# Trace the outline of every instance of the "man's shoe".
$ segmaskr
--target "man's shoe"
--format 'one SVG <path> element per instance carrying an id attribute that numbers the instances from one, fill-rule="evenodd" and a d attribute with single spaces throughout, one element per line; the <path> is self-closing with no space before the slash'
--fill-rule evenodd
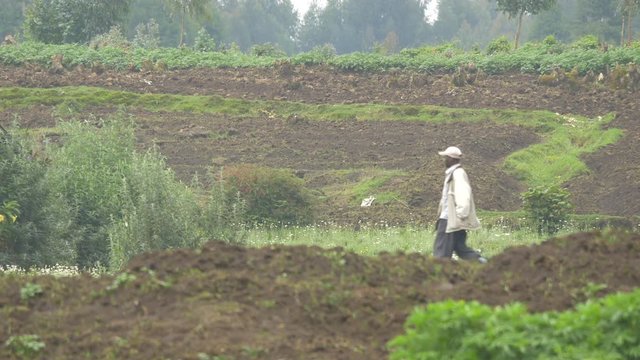
<path id="1" fill-rule="evenodd" d="M 478 262 L 483 263 L 481 264 L 485 264 L 489 261 L 487 259 L 481 256 L 478 258 Z"/>

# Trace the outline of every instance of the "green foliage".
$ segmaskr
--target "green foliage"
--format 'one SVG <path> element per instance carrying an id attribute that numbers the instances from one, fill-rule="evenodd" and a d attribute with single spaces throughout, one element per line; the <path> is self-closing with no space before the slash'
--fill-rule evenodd
<path id="1" fill-rule="evenodd" d="M 108 32 L 96 36 L 89 42 L 89 47 L 96 49 L 107 47 L 126 49 L 131 45 L 122 32 L 121 27 L 116 25 L 111 28 Z"/>
<path id="2" fill-rule="evenodd" d="M 311 194 L 304 186 L 304 181 L 287 170 L 279 169 L 274 169 L 252 165 L 239 165 L 223 169 L 223 178 L 226 185 L 227 197 L 234 199 L 238 193 L 240 197 L 246 204 L 246 220 L 251 223 L 264 224 L 303 224 L 308 223 L 313 219 L 312 204 L 313 200 Z"/>
<path id="3" fill-rule="evenodd" d="M 552 235 L 558 232 L 567 222 L 572 206 L 569 199 L 570 195 L 568 191 L 557 186 L 550 186 L 548 187 L 539 187 L 531 188 L 522 195 L 524 209 L 528 218 L 537 230 L 539 234 L 547 234 Z"/>
<path id="4" fill-rule="evenodd" d="M 135 141 L 131 120 L 121 117 L 107 120 L 98 120 L 101 128 L 97 129 L 88 124 L 79 122 L 65 122 L 60 124 L 64 141 L 64 147 L 51 149 L 51 167 L 49 172 L 53 183 L 53 190 L 63 195 L 75 210 L 75 221 L 83 229 L 84 235 L 81 241 L 77 244 L 78 265 L 90 267 L 98 263 L 104 265 L 109 263 L 109 247 L 107 232 L 112 216 L 119 217 L 122 213 L 122 202 L 120 195 L 123 184 L 130 170 L 135 146 Z"/>
<path id="5" fill-rule="evenodd" d="M 159 24 L 152 17 L 147 23 L 141 23 L 136 26 L 135 31 L 135 35 L 132 42 L 133 46 L 135 47 L 153 50 L 158 48 L 160 43 L 160 35 Z"/>
<path id="6" fill-rule="evenodd" d="M 2 226 L 6 224 L 10 224 L 15 223 L 20 212 L 19 208 L 19 204 L 15 201 L 8 200 L 10 201 L 4 201 L 0 206 L 0 235 L 2 235 Z"/>
<path id="7" fill-rule="evenodd" d="M 475 52 L 466 52 L 454 43 L 449 43 L 434 47 L 430 46 L 403 50 L 398 54 L 386 55 L 371 53 L 353 53 L 342 55 L 335 55 L 333 48 L 329 45 L 314 49 L 307 53 L 298 54 L 289 59 L 295 64 L 325 64 L 343 71 L 378 72 L 393 69 L 403 69 L 424 72 L 446 71 L 453 72 L 462 64 L 475 63 L 478 69 L 491 74 L 510 72 L 514 71 L 534 74 L 545 73 L 555 69 L 562 69 L 569 71 L 577 67 L 581 74 L 590 71 L 595 73 L 604 72 L 606 68 L 614 68 L 616 64 L 640 63 L 640 54 L 635 47 L 610 47 L 606 53 L 597 49 L 585 49 L 571 45 L 536 43 L 530 43 L 516 50 L 509 50 L 508 41 L 504 38 L 498 38 L 487 51 L 488 55 Z M 53 55 L 64 54 L 63 65 L 69 69 L 77 65 L 90 66 L 97 61 L 108 68 L 124 70 L 134 66 L 141 69 L 143 62 L 163 60 L 169 69 L 178 69 L 204 67 L 262 67 L 273 66 L 284 59 L 284 53 L 272 44 L 257 45 L 253 50 L 253 55 L 245 54 L 237 50 L 228 50 L 221 46 L 221 50 L 204 52 L 191 48 L 176 49 L 172 48 L 147 49 L 140 47 L 129 49 L 108 47 L 96 49 L 80 45 L 47 45 L 40 43 L 27 42 L 12 46 L 0 46 L 0 64 L 13 65 L 17 66 L 28 63 L 49 66 Z"/>
<path id="8" fill-rule="evenodd" d="M 23 359 L 29 359 L 34 358 L 40 354 L 42 350 L 46 347 L 45 343 L 41 341 L 39 335 L 20 335 L 18 336 L 12 336 L 5 342 L 5 346 L 10 349 L 13 354 Z"/>
<path id="9" fill-rule="evenodd" d="M 286 53 L 282 50 L 278 48 L 277 44 L 267 43 L 262 44 L 257 44 L 252 46 L 250 50 L 250 55 L 258 57 L 267 57 L 278 58 L 285 57 Z"/>
<path id="10" fill-rule="evenodd" d="M 204 52 L 211 52 L 216 50 L 216 45 L 215 41 L 204 27 L 198 31 L 196 36 L 193 48 L 197 51 Z"/>
<path id="11" fill-rule="evenodd" d="M 115 197 L 119 205 L 117 211 L 112 214 L 113 218 L 107 229 L 110 251 L 110 264 L 112 269 L 119 269 L 132 257 L 143 252 L 173 248 L 193 248 L 199 246 L 204 240 L 204 234 L 196 225 L 201 212 L 195 194 L 186 186 L 176 180 L 173 172 L 168 169 L 162 157 L 156 151 L 152 150 L 144 154 L 133 154 L 129 160 L 129 165 L 122 179 L 116 185 L 120 186 Z"/>
<path id="12" fill-rule="evenodd" d="M 120 268 L 132 257 L 145 251 L 184 247 L 196 247 L 230 225 L 224 221 L 215 222 L 216 228 L 204 221 L 203 208 L 215 206 L 211 204 L 201 205 L 197 195 L 189 188 L 176 180 L 173 172 L 167 168 L 163 158 L 153 149 L 143 154 L 135 152 L 135 134 L 132 120 L 121 116 L 103 120 L 94 120 L 100 127 L 80 122 L 65 122 L 60 124 L 64 146 L 51 150 L 49 176 L 54 191 L 64 195 L 75 211 L 74 222 L 84 236 L 77 242 L 77 263 L 81 266 L 109 265 L 114 271 Z M 227 239 L 232 240 L 234 233 L 227 230 Z"/>
<path id="13" fill-rule="evenodd" d="M 538 143 L 510 154 L 505 161 L 505 168 L 510 172 L 533 187 L 539 186 L 560 185 L 573 177 L 588 171 L 586 164 L 581 160 L 583 154 L 593 152 L 609 144 L 615 143 L 622 135 L 622 130 L 613 128 L 601 129 L 614 118 L 614 113 L 606 116 L 589 119 L 578 116 L 572 116 L 556 114 L 554 119 L 540 119 L 537 126 L 544 140 Z"/>
<path id="14" fill-rule="evenodd" d="M 308 52 L 299 54 L 292 57 L 292 63 L 310 65 L 314 65 L 327 63 L 328 61 L 336 56 L 336 49 L 330 44 L 326 44 L 324 45 L 315 47 Z"/>
<path id="15" fill-rule="evenodd" d="M 211 17 L 210 9 L 208 0 L 163 0 L 172 18 L 179 20 L 180 26 L 180 33 L 178 47 L 182 46 L 184 42 L 185 24 L 185 19 L 187 16 L 199 19 L 207 19 Z"/>
<path id="16" fill-rule="evenodd" d="M 106 33 L 114 26 L 124 19 L 128 13 L 131 0 L 115 0 L 99 2 L 91 0 L 34 0 L 27 9 L 24 26 L 27 37 L 34 40 L 55 44 L 66 43 L 86 43 L 95 36 Z"/>
<path id="17" fill-rule="evenodd" d="M 497 0 L 497 9 L 502 12 L 508 14 L 512 18 L 518 17 L 522 14 L 527 13 L 535 15 L 544 10 L 548 9 L 555 4 L 556 0 Z"/>
<path id="18" fill-rule="evenodd" d="M 126 272 L 122 272 L 117 275 L 113 280 L 111 284 L 105 289 L 108 292 L 112 292 L 127 285 L 127 284 L 131 283 L 137 279 L 137 275 Z"/>
<path id="19" fill-rule="evenodd" d="M 501 53 L 509 53 L 513 48 L 506 36 L 501 36 L 491 41 L 488 45 L 486 49 L 487 55 L 491 55 Z"/>
<path id="20" fill-rule="evenodd" d="M 594 50 L 599 48 L 600 44 L 600 42 L 596 36 L 592 35 L 586 35 L 577 40 L 572 44 L 572 48 L 578 49 L 581 50 Z"/>
<path id="21" fill-rule="evenodd" d="M 599 300 L 590 300 L 571 311 L 530 314 L 523 305 L 518 303 L 494 308 L 475 302 L 451 301 L 430 304 L 425 308 L 415 309 L 405 324 L 406 333 L 395 338 L 389 344 L 391 351 L 390 359 L 414 360 L 447 359 L 502 359 L 506 360 L 561 359 L 573 360 L 592 359 L 640 359 L 640 333 L 638 329 L 640 322 L 640 289 L 630 293 L 614 294 Z"/>
<path id="22" fill-rule="evenodd" d="M 34 283 L 26 283 L 20 290 L 20 297 L 22 301 L 27 301 L 38 296 L 43 293 L 43 289 L 42 289 L 41 285 Z"/>
<path id="23" fill-rule="evenodd" d="M 74 244 L 77 239 L 77 233 L 69 220 L 72 216 L 71 209 L 61 196 L 51 189 L 49 180 L 46 175 L 46 168 L 39 157 L 43 150 L 11 129 L 10 135 L 0 135 L 0 205 L 0 214 L 4 219 L 0 224 L 0 263 L 17 265 L 26 269 L 35 264 L 48 265 L 73 263 L 75 256 Z"/>

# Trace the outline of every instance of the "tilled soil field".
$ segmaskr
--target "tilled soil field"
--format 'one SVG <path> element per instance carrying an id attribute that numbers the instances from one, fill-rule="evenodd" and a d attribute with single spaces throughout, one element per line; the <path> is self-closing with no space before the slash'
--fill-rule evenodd
<path id="1" fill-rule="evenodd" d="M 421 254 L 384 254 L 367 258 L 339 249 L 276 246 L 255 249 L 212 242 L 200 250 L 181 250 L 141 255 L 130 263 L 124 273 L 116 276 L 60 278 L 0 276 L 0 345 L 14 335 L 38 335 L 45 346 L 35 359 L 384 359 L 389 354 L 385 343 L 403 331 L 403 322 L 414 307 L 449 298 L 475 300 L 494 306 L 520 300 L 532 311 L 566 310 L 589 298 L 639 287 L 640 237 L 636 234 L 592 232 L 551 239 L 541 245 L 508 249 L 485 265 L 436 260 Z M 185 182 L 211 165 L 248 163 L 293 169 L 313 187 L 320 188 L 332 181 L 330 170 L 378 168 L 404 171 L 407 175 L 394 184 L 410 201 L 362 210 L 351 204 L 329 204 L 321 216 L 330 221 L 368 218 L 395 221 L 432 221 L 444 167 L 436 152 L 453 143 L 466 151 L 465 165 L 472 178 L 477 205 L 486 210 L 518 210 L 522 184 L 502 171 L 500 165 L 507 154 L 540 141 L 531 129 L 487 122 L 455 124 L 428 124 L 406 121 L 382 122 L 374 119 L 319 123 L 305 119 L 242 118 L 186 113 L 150 113 L 140 109 L 127 109 L 137 118 L 140 147 L 156 144 L 170 165 Z M 151 73 L 106 72 L 98 75 L 82 69 L 53 74 L 38 68 L 0 66 L 0 87 L 50 87 L 86 85 L 127 91 L 178 94 L 214 94 L 232 98 L 285 100 L 317 104 L 350 103 L 427 104 L 461 108 L 500 108 L 543 109 L 565 114 L 600 116 L 614 111 L 617 118 L 609 125 L 626 131 L 621 141 L 584 158 L 591 171 L 567 183 L 578 212 L 630 216 L 640 213 L 640 127 L 638 94 L 591 85 L 576 89 L 563 85 L 552 87 L 540 85 L 532 75 L 492 75 L 463 88 L 452 87 L 449 75 L 394 72 L 379 74 L 347 74 L 327 68 L 200 69 Z M 50 106 L 0 112 L 0 123 L 7 125 L 18 117 L 23 127 L 50 127 L 57 121 Z M 22 356 L 7 346 L 0 346 L 1 359 L 18 359 Z M 102 117 L 115 109 L 95 108 L 87 110 Z M 23 295 L 37 283 L 43 292 Z"/>
<path id="2" fill-rule="evenodd" d="M 146 93 L 217 95 L 234 98 L 282 100 L 319 104 L 346 103 L 424 104 L 461 108 L 508 108 L 549 110 L 563 114 L 579 114 L 593 117 L 615 112 L 616 118 L 609 126 L 623 129 L 626 135 L 617 143 L 584 158 L 591 171 L 564 184 L 570 190 L 577 212 L 627 216 L 640 214 L 640 170 L 637 159 L 640 155 L 640 102 L 637 93 L 621 90 L 614 91 L 604 85 L 586 84 L 577 89 L 564 84 L 552 87 L 539 84 L 535 76 L 519 74 L 485 76 L 468 87 L 452 87 L 450 74 L 419 74 L 399 71 L 379 74 L 342 73 L 323 67 L 292 67 L 260 69 L 196 69 L 153 73 L 108 71 L 98 75 L 83 68 L 54 75 L 41 68 L 19 68 L 0 66 L 0 86 L 51 87 L 84 85 Z M 311 184 L 322 185 L 323 171 L 367 167 L 402 170 L 408 172 L 407 181 L 395 185 L 408 191 L 409 212 L 404 204 L 393 204 L 370 216 L 406 222 L 428 216 L 437 202 L 442 165 L 435 152 L 451 144 L 460 146 L 467 155 L 465 166 L 472 177 L 478 206 L 487 210 L 514 210 L 520 207 L 522 184 L 503 172 L 500 165 L 506 155 L 540 140 L 530 130 L 515 126 L 499 126 L 489 121 L 478 124 L 424 124 L 415 122 L 349 121 L 321 123 L 304 119 L 272 119 L 267 116 L 239 121 L 224 116 L 166 113 L 146 113 L 140 110 L 130 109 L 141 124 L 140 141 L 143 146 L 156 143 L 178 175 L 187 182 L 197 172 L 201 174 L 210 166 L 248 162 L 293 169 Z M 55 123 L 51 108 L 40 107 L 0 113 L 0 122 L 6 125 L 18 117 L 25 127 L 42 127 Z M 321 218 L 335 220 L 357 217 L 358 209 L 342 204 L 332 204 L 324 209 Z M 111 109 L 90 109 L 97 114 L 115 111 Z"/>
<path id="3" fill-rule="evenodd" d="M 540 245 L 510 249 L 495 257 L 486 266 L 438 260 L 418 254 L 382 254 L 376 257 L 362 257 L 338 248 L 327 250 L 315 247 L 279 246 L 255 249 L 212 242 L 199 251 L 185 250 L 147 254 L 132 260 L 124 274 L 118 276 L 67 278 L 38 277 L 30 280 L 0 275 L 0 340 L 5 342 L 9 334 L 37 334 L 46 346 L 39 359 L 386 359 L 388 341 L 402 332 L 405 319 L 414 307 L 449 298 L 475 300 L 494 306 L 520 300 L 532 311 L 566 310 L 587 299 L 618 291 L 627 291 L 640 285 L 638 270 L 639 236 L 619 233 L 580 233 L 563 238 L 552 239 Z M 28 299 L 21 299 L 21 291 L 28 281 L 41 286 L 43 293 Z M 6 347 L 0 347 L 0 359 L 20 359 Z M 592 284 L 598 285 L 597 292 L 590 291 Z"/>

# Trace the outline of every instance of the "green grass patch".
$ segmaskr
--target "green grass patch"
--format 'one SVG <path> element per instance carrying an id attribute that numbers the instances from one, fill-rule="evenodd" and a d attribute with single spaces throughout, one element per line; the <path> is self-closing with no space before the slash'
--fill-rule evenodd
<path id="1" fill-rule="evenodd" d="M 362 104 L 325 104 L 321 105 L 279 101 L 244 100 L 217 96 L 158 94 L 146 94 L 80 86 L 82 87 L 36 88 L 0 88 L 0 111 L 15 108 L 25 108 L 38 105 L 47 105 L 52 106 L 67 105 L 71 108 L 79 110 L 96 106 L 117 107 L 124 106 L 138 108 L 150 111 L 210 113 L 216 113 L 239 117 L 252 117 L 285 118 L 296 115 L 313 120 L 367 120 L 396 121 L 422 121 L 436 123 L 471 122 L 488 121 L 532 127 L 542 132 L 555 128 L 554 124 L 559 122 L 558 116 L 547 111 L 479 109 L 461 109 L 433 106 Z"/>
<path id="2" fill-rule="evenodd" d="M 614 115 L 610 114 L 606 116 L 593 119 L 577 116 L 557 116 L 564 121 L 554 126 L 554 130 L 544 135 L 543 142 L 533 145 L 510 154 L 505 161 L 507 171 L 524 181 L 531 187 L 542 186 L 560 185 L 578 175 L 588 172 L 588 167 L 581 159 L 582 155 L 593 152 L 607 145 L 612 144 L 619 140 L 623 134 L 622 130 L 614 128 L 603 131 L 602 127 L 614 119 Z"/>
<path id="3" fill-rule="evenodd" d="M 432 254 L 433 244 L 435 237 L 433 226 L 413 226 L 393 227 L 382 224 L 374 224 L 370 226 L 362 226 L 357 232 L 351 226 L 341 226 L 333 224 L 322 224 L 312 226 L 260 227 L 249 230 L 244 241 L 249 246 L 259 247 L 275 245 L 296 245 L 319 246 L 325 248 L 341 247 L 361 255 L 374 256 L 381 252 L 396 252 Z M 484 227 L 480 230 L 468 232 L 468 238 L 467 242 L 470 247 L 480 250 L 485 257 L 492 257 L 511 247 L 536 244 L 548 239 L 548 236 L 541 236 L 534 230 L 528 227 L 524 223 L 518 226 L 511 225 Z M 583 230 L 569 225 L 560 230 L 559 235 L 564 235 Z"/>
<path id="4" fill-rule="evenodd" d="M 160 94 L 145 94 L 88 87 L 63 87 L 51 89 L 17 88 L 0 88 L 0 110 L 41 105 L 56 106 L 59 112 L 78 112 L 88 107 L 109 106 L 115 107 L 126 106 L 152 111 L 210 113 L 223 114 L 236 117 L 261 117 L 269 119 L 283 119 L 294 115 L 315 121 L 332 120 L 421 121 L 434 123 L 489 122 L 529 127 L 542 136 L 542 142 L 510 154 L 505 161 L 507 171 L 526 183 L 529 187 L 560 185 L 572 178 L 589 170 L 580 157 L 617 141 L 623 134 L 622 130 L 613 128 L 603 130 L 603 126 L 613 120 L 614 113 L 592 119 L 579 116 L 562 115 L 546 111 L 489 109 L 461 109 L 432 106 L 364 104 L 307 104 L 295 102 L 231 99 L 218 96 L 207 96 Z M 379 178 L 358 185 L 352 196 L 359 197 L 386 180 Z M 380 200 L 393 198 L 395 194 L 390 193 L 381 195 Z"/>

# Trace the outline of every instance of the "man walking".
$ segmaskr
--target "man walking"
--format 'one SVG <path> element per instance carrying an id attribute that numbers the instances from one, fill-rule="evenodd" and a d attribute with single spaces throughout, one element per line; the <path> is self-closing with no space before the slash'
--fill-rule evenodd
<path id="1" fill-rule="evenodd" d="M 441 199 L 439 205 L 439 218 L 436 225 L 437 232 L 434 247 L 434 256 L 441 258 L 451 258 L 454 252 L 462 259 L 478 261 L 485 264 L 487 260 L 478 253 L 466 245 L 467 230 L 475 230 L 480 228 L 480 224 L 476 214 L 472 191 L 467 173 L 461 166 L 462 153 L 459 148 L 452 146 L 438 153 L 444 157 L 446 170 Z"/>

